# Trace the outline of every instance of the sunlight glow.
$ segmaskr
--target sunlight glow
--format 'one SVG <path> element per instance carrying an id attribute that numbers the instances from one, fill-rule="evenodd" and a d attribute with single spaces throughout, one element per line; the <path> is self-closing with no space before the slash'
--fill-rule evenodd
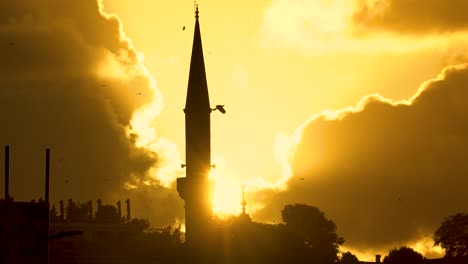
<path id="1" fill-rule="evenodd" d="M 150 87 L 153 93 L 150 103 L 146 104 L 135 112 L 131 122 L 131 127 L 133 127 L 126 132 L 130 135 L 136 132 L 137 136 L 136 141 L 137 146 L 145 148 L 158 154 L 158 167 L 152 167 L 150 170 L 150 175 L 159 181 L 160 184 L 165 187 L 170 187 L 178 177 L 182 174 L 179 169 L 181 162 L 180 154 L 175 143 L 168 140 L 157 135 L 155 127 L 155 119 L 160 113 L 163 107 L 162 95 L 159 89 L 157 89 L 155 81 L 143 63 L 144 57 L 142 53 L 138 53 L 137 57 L 142 70 L 150 82 Z"/>
<path id="2" fill-rule="evenodd" d="M 345 246 L 340 246 L 340 251 L 343 252 L 348 252 L 348 251 L 355 255 L 360 261 L 374 262 L 375 260 L 375 256 L 377 255 L 381 255 L 382 259 L 383 261 L 383 259 L 390 249 L 370 250 L 357 250 L 357 249 Z"/>
<path id="3" fill-rule="evenodd" d="M 434 246 L 434 241 L 432 238 L 428 237 L 424 237 L 424 238 L 410 245 L 411 248 L 420 253 L 424 256 L 431 258 L 440 258 L 444 256 L 446 251 L 439 246 Z"/>
<path id="4" fill-rule="evenodd" d="M 240 204 L 242 200 L 240 188 L 240 184 L 234 180 L 235 179 L 220 176 L 215 179 L 215 186 L 213 194 L 213 212 L 220 215 L 227 214 L 236 214 L 240 213 L 241 209 L 241 205 Z"/>
<path id="5" fill-rule="evenodd" d="M 291 163 L 297 146 L 300 142 L 301 138 L 299 133 L 294 133 L 290 137 L 285 134 L 281 133 L 276 136 L 275 145 L 275 158 L 277 162 L 281 165 L 282 170 L 282 177 L 276 185 L 281 188 L 285 188 L 287 181 L 292 175 L 292 168 Z"/>
<path id="6" fill-rule="evenodd" d="M 137 146 L 145 146 L 153 142 L 156 138 L 156 132 L 154 126 L 154 120 L 160 113 L 163 107 L 162 96 L 160 92 L 156 87 L 155 81 L 150 74 L 144 65 L 143 66 L 142 56 L 139 56 L 140 64 L 146 75 L 150 81 L 150 87 L 153 92 L 153 96 L 150 103 L 137 110 L 134 114 L 131 124 L 134 131 L 138 132 Z"/>
<path id="7" fill-rule="evenodd" d="M 227 169 L 225 157 L 221 155 L 214 155 L 213 159 L 217 167 L 211 171 L 210 176 L 213 182 L 214 187 L 212 199 L 213 209 L 213 213 L 220 216 L 224 215 L 235 214 L 239 214 L 241 211 L 241 203 L 242 199 L 241 190 L 241 183 L 236 180 L 234 176 L 230 175 L 226 170 Z"/>
<path id="8" fill-rule="evenodd" d="M 434 240 L 428 236 L 425 236 L 420 239 L 416 241 L 410 242 L 406 245 L 407 246 L 422 254 L 425 257 L 430 259 L 437 258 L 442 258 L 445 254 L 445 250 L 438 246 L 434 246 Z M 353 248 L 345 246 L 340 246 L 340 251 L 345 252 L 349 251 L 358 257 L 359 261 L 375 261 L 375 255 L 379 254 L 383 259 L 388 253 L 392 248 L 397 248 L 401 246 L 405 246 L 404 244 L 395 244 L 393 245 L 389 245 L 384 248 L 369 250 L 360 250 Z"/>

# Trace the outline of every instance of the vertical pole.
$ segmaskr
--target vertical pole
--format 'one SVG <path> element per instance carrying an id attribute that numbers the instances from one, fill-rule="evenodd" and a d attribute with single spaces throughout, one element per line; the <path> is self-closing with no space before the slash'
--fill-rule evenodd
<path id="1" fill-rule="evenodd" d="M 46 169 L 45 173 L 46 178 L 45 187 L 45 201 L 48 205 L 49 201 L 49 190 L 50 166 L 50 150 L 48 147 L 46 150 Z"/>
<path id="2" fill-rule="evenodd" d="M 5 197 L 5 201 L 9 201 L 9 147 L 7 144 L 5 147 L 5 187 L 5 194 L 4 192 Z"/>
<path id="3" fill-rule="evenodd" d="M 44 263 L 47 264 L 49 263 L 49 238 L 48 238 L 50 231 L 50 222 L 49 201 L 49 188 L 50 168 L 50 149 L 46 147 L 46 159 L 45 178 L 46 176 L 45 183 L 45 200 L 47 211 L 47 230 L 46 247 L 45 258 Z"/>

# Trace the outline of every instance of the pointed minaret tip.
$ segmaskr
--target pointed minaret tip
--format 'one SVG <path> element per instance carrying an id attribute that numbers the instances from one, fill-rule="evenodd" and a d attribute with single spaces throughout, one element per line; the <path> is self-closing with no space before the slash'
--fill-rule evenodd
<path id="1" fill-rule="evenodd" d="M 209 97 L 206 78 L 202 45 L 200 29 L 200 25 L 198 17 L 198 5 L 195 5 L 195 11 L 196 17 L 194 30 L 194 34 L 190 66 L 188 86 L 187 92 L 187 96 L 185 108 L 185 113 L 197 111 L 206 112 L 211 112 L 211 109 L 209 101 Z"/>
<path id="2" fill-rule="evenodd" d="M 242 192 L 242 203 L 241 201 L 242 209 L 242 215 L 246 215 L 246 207 L 247 203 L 245 199 L 245 187 L 246 187 L 244 183 L 242 186 L 241 184 Z"/>
<path id="3" fill-rule="evenodd" d="M 195 17 L 198 21 L 199 15 L 198 5 L 196 2 L 195 4 Z"/>

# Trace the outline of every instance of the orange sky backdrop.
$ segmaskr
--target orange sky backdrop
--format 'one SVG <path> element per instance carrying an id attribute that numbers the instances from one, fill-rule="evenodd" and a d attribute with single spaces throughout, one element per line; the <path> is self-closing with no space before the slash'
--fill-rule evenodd
<path id="1" fill-rule="evenodd" d="M 209 90 L 212 104 L 225 104 L 228 115 L 212 115 L 212 156 L 218 167 L 215 174 L 229 180 L 229 187 L 251 182 L 250 189 L 260 185 L 277 184 L 282 178 L 285 170 L 280 163 L 286 158 L 288 142 L 281 142 L 281 135 L 290 135 L 313 114 L 328 109 L 338 109 L 356 104 L 365 94 L 378 93 L 395 100 L 406 99 L 413 95 L 422 82 L 438 74 L 442 67 L 452 62 L 453 45 L 436 35 L 420 36 L 400 36 L 396 34 L 377 34 L 370 36 L 353 35 L 354 27 L 351 20 L 352 11 L 357 9 L 358 4 L 353 5 L 350 1 L 244 1 L 222 2 L 209 0 L 200 2 L 200 18 Z M 194 14 L 193 4 L 189 1 L 161 1 L 139 0 L 131 1 L 104 1 L 104 11 L 118 14 L 123 23 L 123 29 L 141 54 L 163 97 L 163 108 L 155 123 L 158 135 L 175 142 L 182 161 L 184 156 L 184 122 L 182 109 L 184 105 L 193 32 Z M 240 210 L 237 200 L 233 198 L 224 210 L 231 212 Z"/>
<path id="2" fill-rule="evenodd" d="M 212 116 L 212 160 L 218 167 L 211 173 L 217 182 L 214 208 L 217 213 L 236 213 L 240 211 L 241 184 L 246 184 L 248 210 L 255 221 L 280 221 L 280 211 L 287 203 L 305 203 L 319 207 L 338 227 L 338 233 L 346 239 L 345 245 L 365 261 L 377 253 L 386 254 L 391 247 L 407 244 L 431 257 L 441 255 L 440 249 L 432 248 L 431 235 L 444 217 L 468 209 L 466 204 L 468 131 L 467 95 L 468 75 L 468 18 L 464 12 L 468 7 L 467 0 L 313 0 L 226 1 L 202 0 L 200 4 L 200 22 L 211 105 L 224 104 L 227 115 L 214 112 Z M 43 170 L 43 149 L 51 147 L 51 199 L 53 203 L 71 198 L 82 202 L 102 198 L 104 204 L 115 204 L 116 200 L 132 199 L 132 216 L 148 218 L 154 227 L 183 223 L 183 202 L 176 191 L 174 181 L 184 173 L 179 164 L 184 163 L 184 109 L 194 24 L 193 1 L 114 0 L 42 1 L 18 0 L 0 2 L 0 121 L 5 125 L 0 132 L 0 144 L 11 146 L 11 194 L 19 201 L 35 200 L 43 194 L 43 178 L 36 175 Z"/>
<path id="3" fill-rule="evenodd" d="M 365 95 L 377 93 L 395 102 L 408 99 L 415 95 L 422 83 L 437 76 L 444 67 L 466 61 L 466 51 L 462 44 L 467 43 L 466 22 L 458 16 L 457 8 L 447 8 L 439 14 L 441 2 L 434 0 L 424 5 L 416 0 L 413 5 L 397 0 L 380 1 L 366 0 L 355 1 L 337 0 L 293 1 L 282 0 L 221 2 L 205 0 L 200 2 L 200 20 L 208 82 L 212 104 L 225 104 L 228 115 L 212 115 L 212 158 L 219 166 L 214 173 L 218 179 L 218 187 L 215 196 L 215 212 L 239 213 L 239 191 L 236 187 L 243 183 L 252 191 L 268 187 L 284 189 L 294 169 L 291 164 L 303 125 L 313 121 L 311 117 L 326 110 L 336 110 L 356 105 Z M 144 62 L 155 79 L 163 97 L 164 108 L 155 121 L 159 135 L 174 142 L 182 160 L 184 153 L 184 127 L 182 109 L 184 104 L 193 29 L 193 7 L 189 1 L 158 2 L 138 0 L 129 5 L 126 0 L 104 1 L 106 11 L 118 14 L 123 22 L 124 30 L 144 57 Z M 409 242 L 421 252 L 438 255 L 440 249 L 433 249 L 424 230 L 423 238 L 417 242 Z M 318 164 L 322 157 L 314 156 L 314 144 L 309 154 L 296 154 L 295 163 Z M 252 211 L 260 208 L 271 202 L 260 199 L 269 196 L 253 195 L 249 205 Z M 301 200 L 334 208 L 320 198 L 310 199 L 293 195 L 297 200 L 283 199 L 289 202 Z M 363 252 L 362 246 L 358 256 L 370 258 L 376 251 Z M 278 198 L 275 209 L 279 210 L 282 199 Z M 294 190 L 294 181 L 287 184 Z M 334 157 L 324 156 L 325 161 Z M 400 23 L 398 19 L 404 20 L 406 24 Z"/>

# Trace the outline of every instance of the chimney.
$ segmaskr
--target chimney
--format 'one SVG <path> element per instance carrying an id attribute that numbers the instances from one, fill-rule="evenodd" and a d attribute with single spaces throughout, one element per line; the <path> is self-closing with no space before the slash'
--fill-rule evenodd
<path id="1" fill-rule="evenodd" d="M 50 150 L 48 147 L 46 150 L 46 167 L 45 172 L 46 176 L 45 189 L 45 202 L 47 203 L 47 207 L 49 203 L 49 173 L 50 165 L 49 167 L 50 161 Z"/>
<path id="2" fill-rule="evenodd" d="M 92 204 L 92 200 L 89 200 L 88 203 L 88 211 L 89 219 L 92 219 L 93 217 L 93 211 Z"/>
<path id="3" fill-rule="evenodd" d="M 130 211 L 131 213 L 130 208 L 130 201 L 128 198 L 125 202 L 127 205 L 127 221 L 130 221 L 131 220 L 131 216 Z"/>
<path id="4" fill-rule="evenodd" d="M 376 255 L 376 263 L 381 263 L 381 255 Z"/>
<path id="5" fill-rule="evenodd" d="M 59 201 L 60 207 L 60 215 L 61 221 L 64 221 L 65 218 L 64 213 L 64 204 L 63 200 L 61 200 Z"/>
<path id="6" fill-rule="evenodd" d="M 9 200 L 9 147 L 7 144 L 5 147 L 5 187 L 5 194 L 4 192 L 5 197 L 5 201 L 8 202 Z"/>
<path id="7" fill-rule="evenodd" d="M 119 222 L 120 222 L 122 218 L 121 211 L 121 204 L 120 199 L 117 203 L 117 209 L 119 218 Z"/>

